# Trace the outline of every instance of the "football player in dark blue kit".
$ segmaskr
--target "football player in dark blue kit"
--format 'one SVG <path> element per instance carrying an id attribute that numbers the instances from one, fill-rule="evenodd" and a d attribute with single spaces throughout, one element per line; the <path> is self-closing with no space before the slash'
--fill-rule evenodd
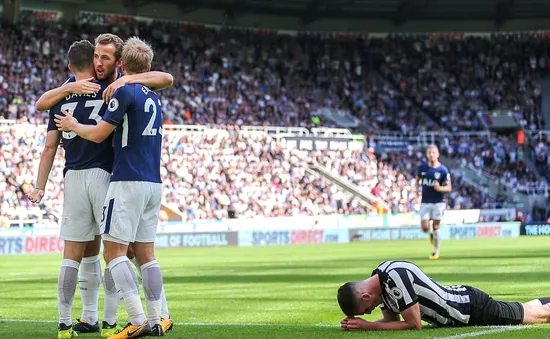
<path id="1" fill-rule="evenodd" d="M 83 139 L 70 132 L 62 132 L 63 142 L 66 153 L 65 198 L 62 239 L 67 231 L 71 233 L 65 244 L 66 259 L 80 263 L 80 267 L 70 262 L 63 262 L 62 266 L 71 265 L 61 270 L 69 270 L 70 266 L 80 274 L 79 282 L 83 307 L 82 316 L 70 330 L 70 309 L 66 311 L 60 326 L 58 337 L 69 337 L 75 335 L 73 331 L 86 333 L 99 331 L 97 311 L 98 307 L 99 289 L 101 285 L 101 267 L 99 257 L 100 243 L 99 228 L 105 195 L 106 195 L 113 161 L 113 147 L 110 139 L 98 144 Z M 70 110 L 82 123 L 97 124 L 106 108 L 104 92 L 105 88 L 117 88 L 134 80 L 136 76 L 121 77 L 117 71 L 124 42 L 119 37 L 111 34 L 102 34 L 96 38 L 96 48 L 88 42 L 88 47 L 88 53 L 79 56 L 83 62 L 87 62 L 90 70 L 70 78 L 62 87 L 46 92 L 37 103 L 37 109 L 43 110 L 51 108 L 49 113 L 58 113 L 64 110 Z M 55 156 L 56 147 L 51 148 L 56 143 L 55 134 L 59 134 L 51 117 L 49 125 L 55 129 L 47 133 L 49 137 L 43 155 L 35 190 L 28 197 L 37 204 L 43 197 L 45 184 Z M 102 338 L 112 335 L 121 327 L 116 324 L 116 311 L 120 302 L 112 279 L 104 279 L 105 290 L 104 319 L 101 331 Z M 172 76 L 162 71 L 136 75 L 143 82 L 158 89 L 171 86 Z M 70 291 L 72 285 L 63 282 L 70 276 L 62 275 L 58 284 L 64 289 L 69 289 L 62 294 L 69 296 L 75 296 Z M 93 215 L 95 239 L 88 241 L 90 231 L 81 226 L 91 221 L 89 215 Z M 171 328 L 172 323 L 169 319 L 168 310 L 164 301 L 163 309 L 165 328 Z M 102 83 L 92 80 L 97 76 L 95 71 L 100 71 Z M 93 211 L 84 214 L 83 206 L 89 206 Z M 71 242 L 79 236 L 86 240 Z M 72 297 L 65 303 L 72 306 Z M 90 55 L 89 46 L 93 47 Z M 82 245 L 85 253 L 81 254 Z"/>
<path id="2" fill-rule="evenodd" d="M 102 98 L 102 93 L 106 86 L 95 82 L 100 90 L 86 94 L 70 94 L 51 109 L 45 148 L 42 154 L 35 189 L 28 198 L 37 204 L 42 199 L 48 178 L 61 139 L 65 150 L 64 188 L 64 202 L 60 233 L 60 238 L 65 241 L 63 259 L 59 276 L 58 287 L 59 328 L 58 338 L 71 338 L 76 336 L 72 327 L 72 304 L 78 278 L 78 272 L 81 268 L 80 287 L 92 293 L 87 300 L 83 295 L 83 316 L 88 317 L 90 322 L 97 322 L 97 301 L 101 284 L 101 268 L 94 267 L 83 271 L 85 264 L 99 265 L 99 261 L 88 255 L 88 263 L 83 260 L 86 252 L 99 252 L 99 243 L 97 239 L 100 233 L 100 224 L 103 200 L 108 188 L 108 183 L 112 169 L 114 152 L 109 139 L 97 145 L 70 132 L 59 132 L 55 126 L 53 115 L 64 110 L 72 111 L 76 117 L 87 124 L 94 124 L 100 121 L 106 107 Z M 88 41 L 82 40 L 72 44 L 68 52 L 69 68 L 78 80 L 94 77 L 93 60 L 94 46 Z"/>
<path id="3" fill-rule="evenodd" d="M 452 191 L 452 187 L 449 170 L 439 162 L 439 151 L 436 145 L 431 144 L 427 148 L 426 155 L 429 162 L 421 164 L 418 168 L 416 177 L 417 181 L 422 190 L 422 197 L 420 211 L 422 231 L 430 233 L 430 241 L 434 247 L 433 254 L 428 258 L 433 260 L 439 259 L 440 251 L 441 239 L 439 230 L 444 211 L 446 207 L 444 194 Z M 430 219 L 432 223 L 433 230 L 430 232 Z"/>
<path id="4" fill-rule="evenodd" d="M 154 243 L 162 195 L 162 183 L 160 175 L 160 160 L 162 141 L 162 111 L 159 100 L 155 93 L 143 85 L 135 84 L 121 87 L 115 93 L 101 122 L 94 126 L 78 123 L 69 113 L 65 115 L 57 115 L 55 120 L 58 128 L 63 131 L 72 131 L 84 138 L 96 142 L 102 142 L 114 131 L 115 158 L 111 180 L 105 202 L 101 227 L 104 244 L 104 256 L 124 306 L 130 318 L 128 325 L 121 331 L 110 338 L 114 339 L 139 337 L 145 334 L 156 336 L 164 335 L 161 319 L 162 274 L 154 255 Z M 135 37 L 126 41 L 122 55 L 122 69 L 127 74 L 135 74 L 149 71 L 153 57 L 153 52 L 149 45 Z M 141 270 L 148 312 L 146 317 L 141 303 L 137 279 L 126 255 L 127 247 L 132 242 L 138 262 L 142 263 Z"/>

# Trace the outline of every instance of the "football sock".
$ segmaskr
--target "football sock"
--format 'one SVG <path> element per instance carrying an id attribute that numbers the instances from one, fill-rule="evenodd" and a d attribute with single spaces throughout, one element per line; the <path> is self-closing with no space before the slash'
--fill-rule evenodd
<path id="1" fill-rule="evenodd" d="M 153 260 L 141 266 L 142 278 L 143 285 L 147 307 L 147 315 L 148 323 L 152 326 L 160 323 L 162 308 L 162 298 L 163 284 L 161 271 L 157 261 Z"/>
<path id="2" fill-rule="evenodd" d="M 165 291 L 163 285 L 161 297 L 162 304 L 161 317 L 164 318 L 170 318 L 169 310 L 167 304 Z"/>
<path id="3" fill-rule="evenodd" d="M 433 237 L 434 243 L 433 241 L 434 248 L 434 252 L 435 254 L 439 254 L 441 241 L 440 232 L 440 230 L 438 229 L 433 231 Z"/>
<path id="4" fill-rule="evenodd" d="M 101 267 L 99 255 L 83 258 L 80 268 L 80 275 L 79 284 L 81 293 L 82 305 L 82 313 L 81 320 L 82 320 L 89 324 L 95 324 L 98 320 L 98 310 L 100 286 L 102 281 L 101 276 Z"/>
<path id="5" fill-rule="evenodd" d="M 104 289 L 105 293 L 104 300 L 104 319 L 108 324 L 113 325 L 116 321 L 116 315 L 120 302 L 120 297 L 118 296 L 114 280 L 112 275 L 109 269 L 105 267 L 104 278 Z"/>
<path id="6" fill-rule="evenodd" d="M 131 259 L 129 259 L 134 265 L 136 267 L 138 274 L 139 277 L 141 277 L 141 267 L 135 256 Z"/>
<path id="7" fill-rule="evenodd" d="M 122 301 L 124 307 L 130 319 L 131 324 L 138 326 L 144 323 L 146 319 L 140 297 L 138 279 L 131 265 L 127 256 L 121 256 L 112 260 L 108 265 L 108 267 L 112 275 L 118 294 Z"/>
<path id="8" fill-rule="evenodd" d="M 164 318 L 168 318 L 170 317 L 166 299 L 166 295 L 164 290 L 164 286 L 163 286 L 161 295 L 162 305 L 161 317 Z M 133 263 L 137 270 L 140 277 L 142 276 L 141 269 L 141 267 L 135 256 L 133 256 L 135 257 L 129 260 Z"/>
<path id="9" fill-rule="evenodd" d="M 68 326 L 72 325 L 72 305 L 76 288 L 78 277 L 79 263 L 73 260 L 67 259 L 63 259 L 58 279 L 58 302 L 59 322 Z"/>

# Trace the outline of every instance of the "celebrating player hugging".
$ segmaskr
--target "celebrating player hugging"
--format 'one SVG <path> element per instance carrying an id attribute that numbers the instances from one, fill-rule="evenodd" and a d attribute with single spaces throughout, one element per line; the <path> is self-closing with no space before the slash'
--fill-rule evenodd
<path id="1" fill-rule="evenodd" d="M 431 144 L 427 148 L 426 155 L 429 163 L 424 163 L 418 167 L 416 176 L 417 182 L 422 188 L 422 197 L 420 211 L 422 231 L 426 232 L 430 232 L 430 221 L 431 219 L 433 229 L 430 233 L 430 241 L 434 247 L 433 253 L 428 259 L 439 259 L 441 239 L 439 230 L 446 204 L 444 200 L 444 194 L 452 191 L 452 187 L 451 183 L 449 170 L 439 162 L 439 151 L 436 145 Z"/>
<path id="2" fill-rule="evenodd" d="M 155 90 L 170 87 L 173 81 L 171 74 L 160 72 L 151 72 L 123 76 L 118 70 L 124 45 L 123 39 L 113 34 L 106 33 L 98 36 L 95 40 L 95 46 L 86 40 L 74 42 L 70 47 L 67 54 L 69 69 L 73 75 L 60 87 L 50 90 L 42 95 L 36 103 L 37 110 L 49 110 L 50 116 L 46 144 L 42 154 L 35 188 L 28 196 L 29 200 L 38 204 L 43 198 L 46 185 L 60 141 L 65 151 L 64 201 L 63 214 L 59 237 L 65 241 L 65 248 L 58 281 L 59 339 L 76 337 L 78 333 L 88 333 L 99 332 L 98 315 L 99 290 L 102 280 L 99 256 L 100 246 L 100 225 L 105 197 L 109 186 L 113 163 L 112 137 L 108 137 L 100 143 L 95 143 L 82 138 L 73 132 L 66 131 L 60 132 L 54 122 L 54 114 L 68 111 L 83 124 L 94 125 L 101 121 L 107 107 L 105 100 L 113 90 L 133 81 L 146 84 Z M 107 273 L 103 281 L 105 290 L 104 303 L 104 318 L 101 329 L 101 337 L 113 336 L 120 327 L 116 321 L 116 313 L 120 300 L 113 282 Z M 83 309 L 81 318 L 73 325 L 72 318 L 72 307 L 77 281 L 80 286 Z M 163 292 L 163 327 L 168 330 L 172 326 Z M 132 261 L 139 268 L 139 264 L 135 257 Z"/>
<path id="3" fill-rule="evenodd" d="M 103 209 L 101 231 L 104 244 L 104 256 L 107 263 L 106 279 L 112 279 L 130 319 L 126 327 L 109 338 L 133 338 L 148 334 L 154 336 L 163 336 L 166 328 L 163 324 L 162 305 L 163 285 L 162 276 L 159 265 L 154 255 L 154 243 L 162 195 L 162 187 L 160 173 L 160 163 L 163 115 L 157 95 L 149 88 L 141 84 L 131 84 L 118 88 L 108 105 L 107 111 L 97 125 L 79 124 L 67 110 L 64 115 L 56 114 L 55 119 L 57 127 L 63 131 L 71 131 L 83 138 L 96 142 L 103 142 L 114 130 L 114 158 L 113 171 Z M 153 54 L 151 47 L 135 36 L 126 41 L 123 49 L 121 66 L 124 73 L 129 75 L 142 73 L 150 71 Z M 137 277 L 126 254 L 130 242 L 134 250 L 137 260 L 141 264 L 140 271 L 142 276 L 148 313 L 146 318 L 141 302 Z"/>

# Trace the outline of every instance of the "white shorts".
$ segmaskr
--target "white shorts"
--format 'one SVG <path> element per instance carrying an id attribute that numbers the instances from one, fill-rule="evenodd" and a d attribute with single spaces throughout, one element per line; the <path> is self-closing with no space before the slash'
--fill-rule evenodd
<path id="1" fill-rule="evenodd" d="M 421 203 L 420 210 L 420 216 L 422 221 L 425 220 L 442 220 L 444 212 L 446 208 L 446 203 L 444 202 L 440 202 L 442 203 Z"/>
<path id="2" fill-rule="evenodd" d="M 111 174 L 104 170 L 99 168 L 91 168 L 93 169 L 75 170 L 68 170 L 64 179 L 64 196 L 63 211 L 60 230 L 60 238 L 68 241 L 85 242 L 94 240 L 96 236 L 100 234 L 100 226 L 102 215 L 103 206 L 109 185 Z"/>
<path id="3" fill-rule="evenodd" d="M 158 220 L 162 197 L 162 184 L 158 183 L 133 181 L 119 181 L 115 182 L 111 182 L 109 186 L 103 209 L 103 218 L 101 224 L 101 233 L 103 239 L 109 241 L 127 245 L 134 242 L 154 242 L 156 235 Z"/>

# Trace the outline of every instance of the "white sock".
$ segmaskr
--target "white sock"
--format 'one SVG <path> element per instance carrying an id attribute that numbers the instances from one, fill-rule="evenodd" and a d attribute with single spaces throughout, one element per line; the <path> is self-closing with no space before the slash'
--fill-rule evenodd
<path id="1" fill-rule="evenodd" d="M 142 325 L 146 319 L 140 297 L 138 280 L 136 275 L 130 264 L 129 260 L 127 256 L 121 256 L 112 260 L 108 265 L 110 271 L 114 280 L 117 292 L 122 301 L 123 305 L 127 312 L 131 323 L 134 325 Z"/>
<path id="2" fill-rule="evenodd" d="M 72 306 L 78 278 L 79 263 L 73 260 L 63 258 L 58 279 L 58 301 L 59 323 L 62 323 L 66 325 L 72 325 Z"/>
<path id="3" fill-rule="evenodd" d="M 166 300 L 166 296 L 164 291 L 164 287 L 163 285 L 161 297 L 162 303 L 162 308 L 161 317 L 164 318 L 170 318 L 169 311 Z M 141 270 L 142 270 L 140 265 L 135 256 L 129 260 L 133 263 L 136 268 L 138 272 L 139 277 L 141 278 L 142 276 Z"/>
<path id="4" fill-rule="evenodd" d="M 434 243 L 433 242 L 434 248 L 434 252 L 435 254 L 439 254 L 441 241 L 440 233 L 439 229 L 433 231 L 433 235 Z"/>
<path id="5" fill-rule="evenodd" d="M 169 319 L 170 317 L 169 309 L 168 308 L 167 304 L 165 291 L 163 285 L 161 297 L 162 303 L 161 317 L 164 318 Z"/>
<path id="6" fill-rule="evenodd" d="M 81 319 L 89 324 L 95 324 L 98 320 L 98 310 L 100 286 L 102 282 L 101 271 L 101 267 L 99 255 L 88 257 L 82 259 L 80 270 L 80 277 L 79 284 L 81 293 L 82 307 L 82 314 Z"/>
<path id="7" fill-rule="evenodd" d="M 142 278 L 143 285 L 147 307 L 147 315 L 148 323 L 152 326 L 160 323 L 162 308 L 162 299 L 163 283 L 161 271 L 157 261 L 153 260 L 141 266 Z"/>
<path id="8" fill-rule="evenodd" d="M 120 302 L 120 298 L 118 295 L 113 277 L 109 269 L 105 267 L 104 278 L 104 289 L 105 293 L 104 298 L 104 319 L 108 324 L 113 325 L 116 323 L 116 318 L 117 310 L 119 306 Z"/>
<path id="9" fill-rule="evenodd" d="M 129 259 L 134 265 L 136 267 L 139 278 L 143 277 L 142 276 L 141 269 L 141 267 L 135 256 L 131 259 Z"/>

